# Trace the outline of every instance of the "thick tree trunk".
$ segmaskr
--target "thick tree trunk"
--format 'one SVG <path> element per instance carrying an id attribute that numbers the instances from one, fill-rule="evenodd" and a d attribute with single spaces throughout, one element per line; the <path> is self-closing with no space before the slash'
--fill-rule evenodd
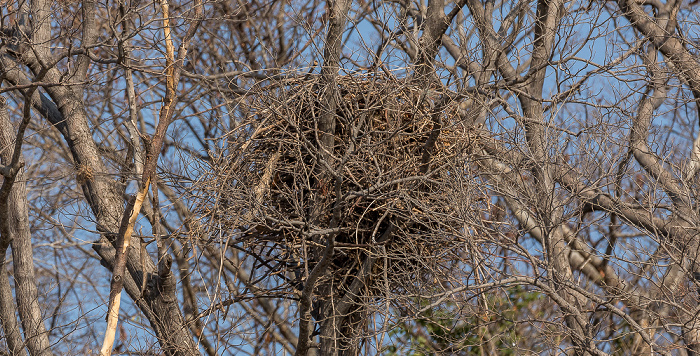
<path id="1" fill-rule="evenodd" d="M 367 323 L 366 307 L 360 304 L 354 304 L 350 310 L 344 314 L 336 315 L 327 315 L 324 320 L 321 332 L 320 351 L 320 355 L 356 356 L 360 355 L 360 349 L 362 344 L 363 336 L 361 332 L 366 328 Z M 334 308 L 336 305 L 329 305 L 329 313 L 337 312 Z"/>
<path id="2" fill-rule="evenodd" d="M 138 271 L 130 271 L 125 275 L 124 288 L 129 295 L 136 303 L 148 319 L 166 355 L 183 356 L 200 354 L 190 334 L 185 321 L 179 309 L 177 297 L 175 291 L 176 280 L 169 267 L 165 275 L 151 274 L 144 275 L 147 280 L 147 289 L 141 296 L 141 278 L 133 278 L 134 275 L 139 275 Z M 103 243 L 95 245 L 95 250 L 102 259 L 102 264 L 111 271 L 114 267 L 116 251 L 110 244 Z M 165 261 L 170 268 L 171 260 Z M 138 246 L 135 240 L 133 245 Z"/>
<path id="3" fill-rule="evenodd" d="M 10 355 L 20 355 L 25 354 L 23 341 L 21 337 L 21 333 L 17 319 L 17 311 L 14 302 L 6 265 L 5 260 L 5 254 L 3 251 L 2 262 L 0 265 L 0 319 Z"/>
<path id="4" fill-rule="evenodd" d="M 0 201 L 0 218 L 2 226 L 2 241 L 9 241 L 12 251 L 14 275 L 14 293 L 27 347 L 31 355 L 37 355 L 46 356 L 51 355 L 50 344 L 39 304 L 34 266 L 31 234 L 29 225 L 28 208 L 24 170 L 20 167 L 14 176 L 6 177 L 3 183 L 3 194 L 9 187 L 9 195 L 0 198 L 6 201 Z M 0 156 L 3 165 L 8 166 L 12 165 L 15 146 L 15 130 L 10 122 L 4 98 L 0 98 Z M 9 334 L 9 340 L 13 349 L 17 348 L 17 341 L 16 326 L 13 322 L 14 316 L 5 315 L 3 319 L 3 324 L 7 323 L 6 330 Z M 9 282 L 6 275 L 5 256 L 5 249 L 2 249 L 3 258 L 0 267 L 3 275 L 0 279 L 0 289 L 7 289 Z M 3 290 L 0 294 L 3 304 L 10 310 L 15 309 L 7 299 L 7 290 Z"/>
<path id="5" fill-rule="evenodd" d="M 8 268 L 7 251 L 13 238 L 11 229 L 7 221 L 9 221 L 9 215 L 10 197 L 8 196 L 5 202 L 0 202 L 4 207 L 0 213 L 0 315 L 0 319 L 8 348 L 12 355 L 18 355 L 23 354 L 24 346 L 17 318 L 17 311 L 8 274 Z M 0 97 L 0 144 L 6 147 L 3 151 L 10 151 L 12 146 L 12 141 L 11 132 L 13 132 L 8 113 L 4 97 Z M 7 162 L 4 158 L 2 161 Z M 7 157 L 6 153 L 3 157 Z"/>

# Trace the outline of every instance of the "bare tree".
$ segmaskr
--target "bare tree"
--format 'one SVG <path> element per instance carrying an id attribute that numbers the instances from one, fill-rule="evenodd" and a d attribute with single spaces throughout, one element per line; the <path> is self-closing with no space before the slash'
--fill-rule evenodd
<path id="1" fill-rule="evenodd" d="M 694 2 L 458 1 L 402 1 L 183 2 L 7 1 L 0 6 L 0 175 L 0 290 L 1 352 L 15 355 L 112 353 L 357 355 L 362 354 L 689 354 L 700 354 L 698 197 L 700 63 Z"/>

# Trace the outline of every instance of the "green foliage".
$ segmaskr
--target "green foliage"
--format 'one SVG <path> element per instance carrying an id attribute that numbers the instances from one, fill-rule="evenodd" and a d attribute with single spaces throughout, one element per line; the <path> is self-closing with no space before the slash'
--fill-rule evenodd
<path id="1" fill-rule="evenodd" d="M 517 286 L 500 291 L 496 294 L 484 295 L 479 302 L 472 305 L 472 311 L 459 310 L 455 303 L 444 303 L 423 313 L 420 318 L 398 322 L 390 334 L 395 343 L 383 350 L 382 355 L 390 356 L 399 355 L 421 356 L 438 355 L 479 355 L 486 354 L 513 355 L 517 354 L 515 348 L 524 341 L 528 343 L 527 348 L 535 352 L 536 344 L 530 344 L 533 340 L 528 327 L 528 340 L 523 340 L 523 327 L 518 327 L 521 321 L 535 315 L 529 315 L 533 308 L 543 297 L 541 293 L 526 290 L 523 286 Z M 420 301 L 421 306 L 429 305 L 429 301 Z M 488 304 L 488 310 L 483 306 Z"/>

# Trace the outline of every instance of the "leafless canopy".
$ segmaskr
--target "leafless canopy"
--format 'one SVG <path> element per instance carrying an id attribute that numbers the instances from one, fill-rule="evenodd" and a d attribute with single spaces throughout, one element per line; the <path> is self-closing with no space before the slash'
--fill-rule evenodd
<path id="1" fill-rule="evenodd" d="M 700 22 L 695 1 L 444 1 L 187 1 L 3 0 L 0 9 L 0 355 L 137 354 L 453 355 L 552 354 L 601 355 L 700 354 L 700 211 L 698 206 L 700 162 Z"/>

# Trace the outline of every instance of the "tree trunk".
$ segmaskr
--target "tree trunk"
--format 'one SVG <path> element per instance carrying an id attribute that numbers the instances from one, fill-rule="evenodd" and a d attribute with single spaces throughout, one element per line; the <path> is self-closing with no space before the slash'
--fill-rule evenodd
<path id="1" fill-rule="evenodd" d="M 15 297 L 27 347 L 32 356 L 37 355 L 45 356 L 52 355 L 50 344 L 39 304 L 34 266 L 31 234 L 29 225 L 28 208 L 24 170 L 18 165 L 19 170 L 12 176 L 6 176 L 3 182 L 0 206 L 0 217 L 2 228 L 3 241 L 9 240 L 12 251 L 14 273 Z M 4 98 L 0 98 L 0 144 L 1 150 L 0 157 L 4 166 L 12 166 L 14 151 L 22 148 L 15 145 L 15 140 L 23 137 L 15 138 L 13 126 L 10 121 Z M 17 335 L 15 333 L 16 327 L 11 320 L 15 317 L 8 316 L 3 318 L 3 323 L 7 322 L 6 331 L 9 331 L 11 347 L 16 350 Z M 7 283 L 6 268 L 4 262 L 5 250 L 2 248 L 3 261 L 0 265 L 3 275 L 0 288 L 7 289 Z M 0 294 L 6 297 L 6 290 Z M 9 195 L 4 196 L 9 187 Z M 6 305 L 10 301 L 2 300 Z M 32 105 L 27 101 L 24 105 Z M 14 306 L 8 306 L 11 311 Z"/>

